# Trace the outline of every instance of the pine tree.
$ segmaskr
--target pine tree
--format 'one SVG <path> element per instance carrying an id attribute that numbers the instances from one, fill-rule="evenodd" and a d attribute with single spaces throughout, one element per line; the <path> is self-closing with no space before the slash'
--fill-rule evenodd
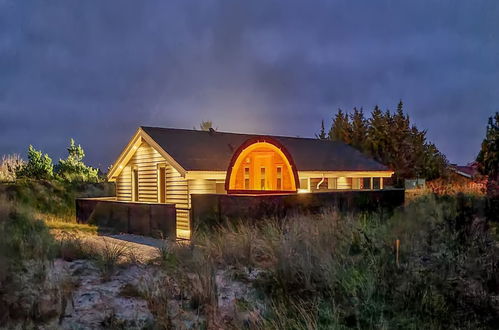
<path id="1" fill-rule="evenodd" d="M 386 125 L 386 121 L 384 115 L 377 104 L 371 114 L 371 117 L 368 123 L 367 141 L 366 148 L 367 153 L 369 154 L 377 160 L 382 161 L 386 159 L 386 144 L 388 128 Z"/>
<path id="2" fill-rule="evenodd" d="M 333 123 L 329 132 L 329 139 L 333 141 L 341 141 L 348 144 L 351 144 L 351 131 L 352 133 L 351 125 L 349 121 L 348 115 L 339 109 L 337 113 L 333 119 Z"/>
<path id="3" fill-rule="evenodd" d="M 321 123 L 321 128 L 320 132 L 315 134 L 318 139 L 322 140 L 326 140 L 328 139 L 328 135 L 326 134 L 325 129 L 324 120 L 322 120 Z"/>
<path id="4" fill-rule="evenodd" d="M 60 159 L 56 167 L 56 172 L 58 177 L 66 181 L 73 182 L 97 182 L 99 179 L 98 174 L 98 170 L 84 164 L 83 159 L 85 155 L 84 151 L 81 145 L 76 145 L 74 139 L 70 139 L 70 146 L 67 148 L 68 152 L 68 157 L 64 160 Z"/>
<path id="5" fill-rule="evenodd" d="M 434 144 L 428 142 L 426 138 L 426 131 L 419 131 L 416 126 L 411 125 L 409 116 L 404 113 L 402 100 L 397 104 L 397 109 L 393 114 L 388 110 L 382 112 L 379 106 L 375 106 L 370 118 L 366 120 L 361 109 L 354 108 L 351 116 L 346 115 L 343 111 L 339 110 L 334 119 L 329 135 L 329 139 L 342 141 L 349 144 L 391 168 L 395 173 L 395 184 L 402 185 L 404 179 L 420 177 L 430 180 L 447 175 L 448 164 L 446 157 L 440 153 Z"/>
<path id="6" fill-rule="evenodd" d="M 367 145 L 368 128 L 367 121 L 364 117 L 363 109 L 358 110 L 358 109 L 354 107 L 354 110 L 350 117 L 351 121 L 351 145 L 357 149 L 364 152 L 366 151 L 368 144 Z"/>
<path id="7" fill-rule="evenodd" d="M 479 164 L 479 169 L 482 174 L 489 176 L 489 179 L 495 181 L 499 181 L 499 112 L 496 112 L 494 117 L 489 117 L 488 124 L 486 130 L 486 134 L 485 138 L 482 143 L 481 148 L 476 160 Z"/>

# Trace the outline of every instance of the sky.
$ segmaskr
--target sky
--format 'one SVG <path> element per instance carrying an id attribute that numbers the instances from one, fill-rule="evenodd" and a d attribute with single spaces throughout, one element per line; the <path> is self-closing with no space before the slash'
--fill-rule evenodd
<path id="1" fill-rule="evenodd" d="M 448 158 L 450 162 L 463 164 L 475 159 L 484 135 L 488 117 L 499 110 L 499 0 L 433 0 L 297 1 L 293 0 L 239 1 L 230 0 L 66 1 L 0 0 L 0 154 L 17 153 L 25 154 L 29 143 L 48 153 L 56 161 L 65 155 L 69 139 L 73 138 L 85 148 L 88 164 L 105 169 L 111 164 L 139 125 L 184 128 L 192 128 L 204 120 L 212 120 L 217 128 L 222 131 L 314 137 L 323 118 L 328 126 L 338 108 L 349 111 L 355 106 L 369 113 L 377 103 L 382 109 L 394 109 L 401 99 L 411 119 Z"/>

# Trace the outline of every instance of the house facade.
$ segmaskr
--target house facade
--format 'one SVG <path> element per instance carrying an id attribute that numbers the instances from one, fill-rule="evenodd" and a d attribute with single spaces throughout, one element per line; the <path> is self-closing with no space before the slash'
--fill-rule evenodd
<path id="1" fill-rule="evenodd" d="M 285 194 L 326 192 L 335 190 L 384 189 L 384 179 L 391 177 L 393 172 L 385 166 L 364 155 L 344 143 L 305 138 L 229 133 L 214 131 L 203 131 L 150 127 L 140 127 L 126 146 L 108 172 L 108 180 L 116 183 L 116 200 L 125 202 L 174 204 L 177 212 L 177 237 L 188 237 L 190 228 L 191 194 Z"/>

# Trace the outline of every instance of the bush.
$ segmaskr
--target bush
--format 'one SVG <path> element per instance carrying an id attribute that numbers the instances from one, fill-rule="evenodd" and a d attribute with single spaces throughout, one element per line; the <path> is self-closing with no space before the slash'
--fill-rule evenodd
<path id="1" fill-rule="evenodd" d="M 16 173 L 17 177 L 23 177 L 33 179 L 51 179 L 53 176 L 53 168 L 52 159 L 46 154 L 43 155 L 42 151 L 38 151 L 30 144 L 28 151 L 28 162 L 22 166 L 17 169 Z"/>
<path id="2" fill-rule="evenodd" d="M 63 180 L 70 182 L 99 182 L 98 170 L 84 164 L 83 159 L 85 155 L 84 151 L 81 145 L 76 145 L 74 140 L 72 138 L 70 141 L 70 145 L 67 150 L 69 154 L 66 160 L 60 159 L 56 168 L 56 172 L 58 177 Z"/>
<path id="3" fill-rule="evenodd" d="M 16 179 L 16 172 L 25 165 L 25 161 L 21 158 L 19 154 L 13 154 L 11 155 L 4 155 L 0 163 L 0 182 L 14 182 Z"/>
<path id="4" fill-rule="evenodd" d="M 62 221 L 75 222 L 75 198 L 82 197 L 97 197 L 110 196 L 114 195 L 114 185 L 103 183 L 96 184 L 92 183 L 71 183 L 59 181 L 33 180 L 19 180 L 14 184 L 6 184 L 0 185 L 0 197 L 11 201 L 16 204 L 19 208 L 28 209 L 38 214 L 43 218 L 48 216 L 60 218 Z"/>

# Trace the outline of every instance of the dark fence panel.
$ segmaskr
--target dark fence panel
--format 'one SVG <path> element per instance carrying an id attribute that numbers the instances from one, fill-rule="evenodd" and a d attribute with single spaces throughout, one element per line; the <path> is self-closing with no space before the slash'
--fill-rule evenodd
<path id="1" fill-rule="evenodd" d="M 194 229 L 202 227 L 209 227 L 223 222 L 227 219 L 239 219 L 249 221 L 256 221 L 270 217 L 277 217 L 281 218 L 291 213 L 316 213 L 325 208 L 336 208 L 342 212 L 360 212 L 369 211 L 391 212 L 394 208 L 404 204 L 405 189 L 385 189 L 387 190 L 343 191 L 282 195 L 256 195 L 252 196 L 236 195 L 206 194 L 192 195 L 192 225 Z"/>
<path id="2" fill-rule="evenodd" d="M 76 217 L 78 223 L 87 223 L 96 225 L 100 227 L 112 229 L 116 231 L 134 234 L 143 235 L 161 238 L 176 238 L 176 210 L 174 204 L 149 204 L 120 202 L 102 199 L 90 199 L 76 199 Z"/>

